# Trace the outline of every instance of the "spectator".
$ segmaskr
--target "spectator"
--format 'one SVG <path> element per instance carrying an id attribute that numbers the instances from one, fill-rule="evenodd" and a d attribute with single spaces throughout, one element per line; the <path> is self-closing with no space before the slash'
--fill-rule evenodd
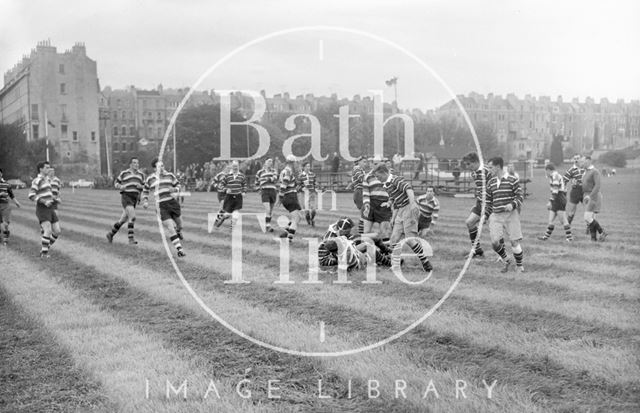
<path id="1" fill-rule="evenodd" d="M 337 152 L 334 152 L 332 160 L 332 166 L 331 171 L 332 173 L 336 173 L 339 171 L 340 165 L 340 157 L 339 157 Z"/>

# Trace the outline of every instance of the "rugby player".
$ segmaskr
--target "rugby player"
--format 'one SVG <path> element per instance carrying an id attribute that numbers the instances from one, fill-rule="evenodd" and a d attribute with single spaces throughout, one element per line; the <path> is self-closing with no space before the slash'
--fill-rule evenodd
<path id="1" fill-rule="evenodd" d="M 599 170 L 594 167 L 590 156 L 583 156 L 580 161 L 580 165 L 585 171 L 582 180 L 583 202 L 585 206 L 584 219 L 588 227 L 591 237 L 591 241 L 598 241 L 598 233 L 600 236 L 599 241 L 604 241 L 608 234 L 604 230 L 596 219 L 596 214 L 600 212 L 602 202 L 601 183 L 601 174 Z"/>
<path id="2" fill-rule="evenodd" d="M 568 223 L 571 224 L 575 215 L 577 208 L 577 204 L 583 202 L 583 196 L 582 183 L 585 170 L 580 165 L 581 159 L 581 155 L 575 155 L 573 158 L 574 163 L 571 168 L 566 171 L 563 177 L 566 185 L 567 183 L 571 183 L 571 189 L 569 192 L 569 197 L 566 209 L 565 210 L 567 217 Z"/>
<path id="3" fill-rule="evenodd" d="M 567 198 L 564 178 L 556 169 L 554 163 L 550 163 L 545 166 L 545 173 L 550 183 L 551 198 L 547 204 L 547 208 L 549 211 L 548 225 L 546 231 L 543 235 L 537 238 L 541 240 L 547 240 L 551 235 L 555 227 L 554 222 L 558 216 L 564 227 L 566 239 L 567 243 L 573 241 L 570 224 L 569 223 L 565 211 Z"/>
<path id="4" fill-rule="evenodd" d="M 478 225 L 482 217 L 482 213 L 483 185 L 486 186 L 492 176 L 489 168 L 484 164 L 481 168 L 478 155 L 472 152 L 463 157 L 463 164 L 472 171 L 471 176 L 475 184 L 475 194 L 476 202 L 465 222 L 468 230 L 471 243 L 475 248 L 472 257 L 477 258 L 484 256 L 484 252 L 480 244 L 478 237 Z"/>
<path id="5" fill-rule="evenodd" d="M 363 160 L 363 167 L 365 174 L 362 180 L 362 204 L 361 219 L 364 223 L 363 229 L 359 233 L 370 233 L 373 229 L 374 224 L 379 224 L 379 234 L 384 238 L 389 238 L 391 231 L 391 223 L 392 211 L 390 206 L 389 195 L 383 186 L 383 184 L 377 177 L 373 170 L 369 170 L 369 160 Z"/>
<path id="6" fill-rule="evenodd" d="M 296 232 L 298 224 L 301 218 L 300 213 L 301 209 L 297 195 L 297 183 L 295 173 L 295 156 L 289 155 L 286 159 L 286 164 L 280 174 L 279 181 L 279 196 L 276 205 L 281 205 L 289 212 L 289 221 L 287 226 L 284 231 L 280 234 L 281 238 L 287 238 L 291 242 Z"/>
<path id="7" fill-rule="evenodd" d="M 416 201 L 420 210 L 420 216 L 418 222 L 418 233 L 421 238 L 426 238 L 428 232 L 432 230 L 432 228 L 439 216 L 438 213 L 440 209 L 440 205 L 438 200 L 435 195 L 434 186 L 428 186 L 425 194 L 421 195 L 416 198 Z"/>
<path id="8" fill-rule="evenodd" d="M 316 174 L 311 169 L 311 163 L 306 161 L 303 165 L 303 169 L 298 178 L 304 194 L 304 205 L 306 222 L 313 227 L 315 227 L 315 221 L 317 200 L 316 187 Z"/>
<path id="9" fill-rule="evenodd" d="M 11 211 L 10 200 L 12 200 L 16 207 L 20 209 L 21 205 L 15 197 L 10 184 L 3 179 L 3 172 L 0 168 L 0 241 L 5 247 L 8 243 L 10 232 L 9 227 L 11 216 Z"/>
<path id="10" fill-rule="evenodd" d="M 121 197 L 121 204 L 123 211 L 120 218 L 106 235 L 109 244 L 113 242 L 113 238 L 118 232 L 122 225 L 127 221 L 127 227 L 128 243 L 135 246 L 137 243 L 134 236 L 134 227 L 136 219 L 135 209 L 140 199 L 141 194 L 143 190 L 145 181 L 145 176 L 139 169 L 139 159 L 136 157 L 132 157 L 129 164 L 129 168 L 120 172 L 114 183 L 114 187 L 120 191 Z"/>
<path id="11" fill-rule="evenodd" d="M 165 170 L 162 162 L 156 158 L 152 161 L 151 166 L 155 172 L 150 175 L 146 178 L 142 194 L 143 208 L 147 210 L 150 191 L 153 187 L 156 200 L 159 205 L 160 218 L 166 229 L 170 239 L 177 251 L 178 257 L 185 257 L 186 255 L 181 244 L 182 235 L 181 230 L 183 225 L 181 215 L 181 208 L 177 198 L 179 194 L 180 188 L 178 180 L 174 174 Z"/>
<path id="12" fill-rule="evenodd" d="M 51 183 L 48 177 L 50 166 L 49 162 L 44 161 L 37 164 L 37 168 L 38 174 L 31 184 L 30 191 L 28 195 L 29 199 L 36 202 L 36 216 L 42 229 L 41 240 L 41 247 L 40 258 L 49 258 L 49 251 L 52 241 L 56 241 L 61 232 L 59 220 L 55 208 L 55 201 L 51 187 Z"/>
<path id="13" fill-rule="evenodd" d="M 245 175 L 239 171 L 239 164 L 236 160 L 231 163 L 231 170 L 223 176 L 218 187 L 225 193 L 225 197 L 223 201 L 221 211 L 216 219 L 215 226 L 219 227 L 227 218 L 231 217 L 233 212 L 242 209 L 243 205 L 243 198 L 246 194 L 247 184 Z"/>
<path id="14" fill-rule="evenodd" d="M 277 199 L 277 195 L 276 186 L 278 178 L 278 173 L 273 167 L 273 159 L 270 158 L 265 161 L 263 168 L 258 171 L 255 178 L 255 184 L 259 191 L 262 203 L 264 207 L 266 218 L 265 217 L 266 229 L 269 232 L 274 232 L 271 223 L 273 209 Z"/>

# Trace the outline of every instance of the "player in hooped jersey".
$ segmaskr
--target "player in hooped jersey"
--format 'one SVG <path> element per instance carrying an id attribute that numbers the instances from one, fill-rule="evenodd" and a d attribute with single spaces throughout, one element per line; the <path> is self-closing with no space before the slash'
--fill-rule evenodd
<path id="1" fill-rule="evenodd" d="M 370 233 L 376 223 L 379 225 L 379 234 L 383 237 L 388 239 L 391 232 L 391 222 L 392 212 L 389 200 L 389 195 L 380 181 L 369 166 L 369 160 L 363 160 L 363 169 L 366 171 L 362 181 L 362 191 L 363 205 L 361 213 L 361 221 L 364 221 L 363 229 L 358 232 L 365 233 Z"/>
<path id="2" fill-rule="evenodd" d="M 28 196 L 30 200 L 36 202 L 36 216 L 42 229 L 41 240 L 41 247 L 40 258 L 49 258 L 49 249 L 57 239 L 61 232 L 59 221 L 54 205 L 55 201 L 48 176 L 50 166 L 49 162 L 44 161 L 37 164 L 37 168 L 38 174 L 32 182 Z"/>
<path id="3" fill-rule="evenodd" d="M 265 217 L 266 231 L 273 232 L 271 224 L 273 209 L 277 199 L 277 189 L 276 187 L 278 179 L 278 173 L 273 166 L 273 159 L 270 158 L 265 161 L 263 168 L 256 173 L 255 184 L 258 189 L 265 212 Z"/>
<path id="4" fill-rule="evenodd" d="M 440 205 L 438 200 L 435 195 L 434 187 L 430 186 L 426 189 L 426 193 L 417 197 L 416 199 L 420 212 L 420 216 L 418 222 L 418 233 L 421 238 L 426 238 L 428 232 L 432 230 L 432 228 L 439 216 L 438 213 L 440 209 Z"/>
<path id="5" fill-rule="evenodd" d="M 286 228 L 280 235 L 281 238 L 287 238 L 291 242 L 296 232 L 298 224 L 301 218 L 300 213 L 301 209 L 297 195 L 297 182 L 294 169 L 295 165 L 295 158 L 293 155 L 289 155 L 286 160 L 286 167 L 281 171 L 279 181 L 279 195 L 276 205 L 281 204 L 289 213 L 289 222 Z"/>
<path id="6" fill-rule="evenodd" d="M 127 226 L 128 243 L 132 245 L 138 244 L 134 237 L 134 227 L 136 219 L 135 209 L 138 203 L 145 184 L 145 176 L 139 169 L 139 160 L 135 157 L 131 157 L 128 169 L 121 171 L 114 183 L 114 187 L 120 191 L 121 197 L 121 204 L 123 211 L 120 218 L 106 235 L 109 244 L 113 241 L 113 237 L 117 234 L 122 225 L 126 222 Z"/>
<path id="7" fill-rule="evenodd" d="M 573 159 L 574 163 L 571 168 L 566 171 L 563 177 L 566 184 L 571 184 L 571 189 L 569 192 L 569 199 L 565 210 L 569 224 L 571 224 L 575 215 L 577 208 L 577 204 L 583 202 L 583 197 L 582 182 L 585 169 L 580 165 L 581 157 L 580 155 L 575 155 Z"/>
<path id="8" fill-rule="evenodd" d="M 10 234 L 9 226 L 10 222 L 11 212 L 10 199 L 14 203 L 17 208 L 22 207 L 14 195 L 10 184 L 3 179 L 3 172 L 0 168 L 0 242 L 5 246 L 7 245 Z"/>
<path id="9" fill-rule="evenodd" d="M 153 160 L 151 166 L 156 171 L 146 178 L 142 196 L 143 208 L 148 209 L 148 200 L 150 192 L 153 188 L 156 201 L 159 206 L 159 211 L 161 220 L 165 227 L 172 243 L 176 249 L 178 257 L 185 257 L 186 255 L 181 244 L 182 237 L 181 230 L 183 225 L 181 215 L 181 207 L 177 200 L 180 189 L 178 180 L 174 174 L 165 170 L 161 161 L 160 162 L 157 158 Z"/>
<path id="10" fill-rule="evenodd" d="M 298 177 L 304 196 L 304 204 L 305 216 L 307 223 L 313 227 L 315 226 L 316 208 L 317 201 L 316 190 L 316 174 L 311 169 L 311 163 L 306 161 L 303 165 L 303 170 Z"/>
<path id="11" fill-rule="evenodd" d="M 555 227 L 554 222 L 557 216 L 560 220 L 564 227 L 566 239 L 567 243 L 573 241 L 570 224 L 567 218 L 565 211 L 567 198 L 566 195 L 565 181 L 563 177 L 556 169 L 554 163 L 550 163 L 545 166 L 545 172 L 550 184 L 551 197 L 547 205 L 549 212 L 548 225 L 546 231 L 543 235 L 537 238 L 541 240 L 547 240 L 551 235 Z"/>
<path id="12" fill-rule="evenodd" d="M 486 192 L 486 186 L 492 176 L 489 168 L 485 165 L 480 168 L 480 161 L 478 155 L 472 152 L 463 157 L 463 164 L 472 171 L 471 175 L 475 185 L 475 196 L 476 202 L 465 222 L 467 227 L 472 245 L 476 244 L 473 256 L 474 258 L 484 256 L 484 252 L 480 245 L 479 241 L 476 243 L 478 236 L 478 225 L 482 217 L 483 184 Z"/>
<path id="13" fill-rule="evenodd" d="M 218 228 L 227 218 L 232 217 L 233 212 L 241 210 L 243 206 L 243 200 L 247 186 L 246 177 L 243 173 L 239 171 L 239 165 L 237 161 L 233 161 L 231 165 L 231 170 L 221 178 L 219 188 L 225 193 L 225 197 L 222 203 L 221 211 L 219 212 L 214 225 Z"/>

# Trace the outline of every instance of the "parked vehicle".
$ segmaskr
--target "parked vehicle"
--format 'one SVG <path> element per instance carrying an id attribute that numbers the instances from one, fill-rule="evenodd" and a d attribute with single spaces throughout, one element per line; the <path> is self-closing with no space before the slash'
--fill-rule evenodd
<path id="1" fill-rule="evenodd" d="M 9 183 L 12 189 L 23 189 L 27 187 L 26 183 L 19 179 L 10 179 L 6 182 Z"/>
<path id="2" fill-rule="evenodd" d="M 89 181 L 84 179 L 77 179 L 79 180 L 69 182 L 69 186 L 72 188 L 89 188 L 93 189 L 95 185 L 93 181 Z"/>

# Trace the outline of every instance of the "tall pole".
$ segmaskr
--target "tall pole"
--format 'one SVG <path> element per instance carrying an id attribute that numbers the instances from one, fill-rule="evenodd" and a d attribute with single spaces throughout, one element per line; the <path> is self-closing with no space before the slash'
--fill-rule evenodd
<path id="1" fill-rule="evenodd" d="M 176 136 L 176 126 L 174 122 L 173 129 L 173 174 L 177 173 L 177 161 Z"/>
<path id="2" fill-rule="evenodd" d="M 400 153 L 400 148 L 399 129 L 398 122 L 396 119 L 395 125 L 396 135 L 397 153 Z M 398 106 L 397 85 L 397 78 L 396 76 L 394 84 L 394 89 L 395 103 L 396 115 L 398 112 Z"/>
<path id="3" fill-rule="evenodd" d="M 111 156 L 110 152 L 111 146 L 109 138 L 109 133 L 110 131 L 108 126 L 109 124 L 107 123 L 108 117 L 106 117 L 105 120 L 105 151 L 107 159 L 107 176 L 110 177 L 112 176 L 111 161 Z"/>
<path id="4" fill-rule="evenodd" d="M 46 109 L 44 112 L 45 133 L 46 151 L 46 161 L 49 162 L 50 160 L 49 148 L 48 129 L 48 119 Z"/>

